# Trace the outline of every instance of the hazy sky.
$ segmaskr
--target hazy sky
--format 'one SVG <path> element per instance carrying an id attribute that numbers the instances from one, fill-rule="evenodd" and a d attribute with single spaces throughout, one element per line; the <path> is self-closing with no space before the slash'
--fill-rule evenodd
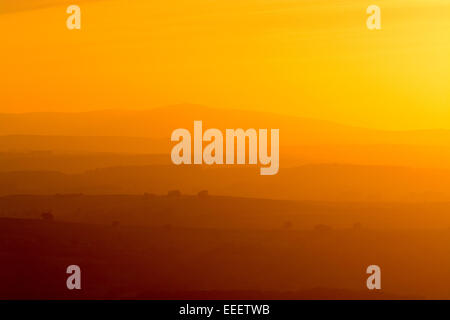
<path id="1" fill-rule="evenodd" d="M 0 56 L 0 112 L 52 111 L 74 111 L 110 108 L 146 108 L 185 102 L 212 106 L 274 111 L 369 127 L 398 129 L 411 128 L 450 128 L 450 2 L 446 0 L 346 0 L 179 0 L 165 1 L 125 0 L 81 1 L 82 17 L 82 31 L 66 30 L 66 16 L 64 1 L 2 1 L 0 19 L 2 34 Z M 366 27 L 366 7 L 374 3 L 382 9 L 382 31 L 369 31 Z"/>

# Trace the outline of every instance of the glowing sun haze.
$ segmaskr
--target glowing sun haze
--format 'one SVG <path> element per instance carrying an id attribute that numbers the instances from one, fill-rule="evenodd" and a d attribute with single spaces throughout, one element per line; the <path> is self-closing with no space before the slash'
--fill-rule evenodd
<path id="1" fill-rule="evenodd" d="M 68 31 L 65 22 L 67 1 L 8 1 L 0 6 L 0 27 L 2 34 L 0 57 L 0 112 L 79 111 L 103 109 L 141 109 L 186 102 L 207 105 L 213 107 L 262 110 L 323 119 L 354 125 L 389 129 L 450 128 L 450 2 L 446 0 L 377 0 L 376 4 L 381 7 L 382 31 L 369 31 L 366 26 L 368 1 L 358 0 L 233 0 L 147 1 L 143 0 L 71 1 L 80 5 L 82 14 L 82 30 Z"/>

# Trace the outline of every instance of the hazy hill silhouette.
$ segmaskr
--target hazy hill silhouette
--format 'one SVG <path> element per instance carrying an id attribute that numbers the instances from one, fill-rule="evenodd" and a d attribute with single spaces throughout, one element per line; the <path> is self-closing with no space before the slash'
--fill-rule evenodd
<path id="1" fill-rule="evenodd" d="M 283 169 L 275 176 L 260 176 L 257 167 L 234 166 L 206 167 L 164 165 L 154 166 L 116 167 L 92 170 L 77 174 L 66 174 L 48 171 L 32 171 L 0 172 L 0 195 L 15 194 L 98 193 L 116 193 L 141 194 L 145 192 L 164 194 L 169 190 L 180 189 L 183 193 L 194 194 L 201 190 L 208 189 L 212 194 L 222 195 L 296 200 L 335 201 L 410 201 L 414 202 L 429 201 L 450 201 L 450 170 L 373 166 L 337 165 L 309 165 Z"/>
<path id="2" fill-rule="evenodd" d="M 9 135 L 11 136 L 0 136 L 0 171 L 17 170 L 58 170 L 64 172 L 80 171 L 80 166 L 75 165 L 75 169 L 71 164 L 80 159 L 85 163 L 83 170 L 122 165 L 145 165 L 156 164 L 152 161 L 138 162 L 132 159 L 149 157 L 156 154 L 162 159 L 158 163 L 171 163 L 170 156 L 170 151 L 173 145 L 169 140 L 133 137 L 50 136 Z M 368 165 L 425 167 L 444 168 L 450 169 L 450 148 L 439 146 L 385 145 L 333 145 L 310 145 L 282 146 L 280 157 L 280 167 L 290 167 L 307 164 L 335 163 Z M 35 157 L 37 161 L 25 166 L 29 157 Z M 106 161 L 96 161 L 100 158 L 110 158 Z M 128 161 L 126 157 L 120 154 L 129 154 Z M 39 162 L 45 155 L 46 161 Z"/>
<path id="3" fill-rule="evenodd" d="M 386 131 L 360 128 L 342 125 L 331 122 L 263 112 L 211 108 L 195 105 L 178 105 L 167 107 L 144 110 L 109 110 L 88 112 L 66 113 L 49 112 L 45 113 L 0 114 L 0 135 L 45 135 L 68 136 L 111 136 L 144 137 L 168 140 L 172 131 L 180 127 L 192 129 L 194 120 L 203 120 L 205 128 L 216 128 L 220 129 L 233 128 L 279 128 L 282 133 L 282 145 L 334 144 L 402 144 L 425 145 L 443 145 L 450 146 L 450 131 L 440 130 L 405 131 Z"/>
<path id="4" fill-rule="evenodd" d="M 119 153 L 97 152 L 93 153 L 81 152 L 61 153 L 49 151 L 34 151 L 32 152 L 0 152 L 0 171 L 56 171 L 64 173 L 81 173 L 85 171 L 100 168 L 123 166 L 135 166 L 164 165 L 171 164 L 170 156 L 163 154 L 139 154 Z"/>
<path id="5" fill-rule="evenodd" d="M 4 136 L 0 136 L 0 152 L 9 152 L 13 153 L 22 152 L 45 151 L 49 151 L 61 153 L 120 153 L 128 153 L 153 154 L 164 153 L 168 154 L 170 150 L 170 141 L 160 139 L 160 140 L 142 137 L 99 136 L 62 136 L 40 135 L 8 135 Z"/>
<path id="6" fill-rule="evenodd" d="M 74 222 L 113 225 L 113 222 L 118 222 L 123 226 L 164 227 L 168 226 L 186 228 L 257 230 L 296 230 L 315 229 L 319 232 L 327 233 L 334 229 L 358 230 L 363 233 L 368 229 L 398 229 L 402 230 L 413 229 L 434 229 L 439 228 L 450 229 L 450 222 L 447 214 L 450 209 L 450 202 L 436 203 L 385 203 L 361 202 L 355 203 L 270 200 L 266 199 L 216 196 L 181 195 L 177 197 L 166 195 L 143 194 L 137 195 L 114 194 L 106 195 L 58 194 L 54 195 L 17 195 L 0 197 L 0 217 L 7 217 L 41 219 L 43 213 L 52 213 L 56 221 Z"/>
<path id="7" fill-rule="evenodd" d="M 308 164 L 335 163 L 386 166 L 409 166 L 413 167 L 450 168 L 450 131 L 440 130 L 405 131 L 385 131 L 351 127 L 330 122 L 262 112 L 216 109 L 193 105 L 179 105 L 138 111 L 111 110 L 71 113 L 46 113 L 0 114 L 0 152 L 9 153 L 47 151 L 58 153 L 117 153 L 140 154 L 164 154 L 170 162 L 170 151 L 174 144 L 170 140 L 170 135 L 174 129 L 182 127 L 192 130 L 193 120 L 204 120 L 204 129 L 211 128 L 280 128 L 280 167 L 290 167 Z M 65 170 L 60 164 L 52 168 L 45 166 L 18 166 L 10 165 L 8 170 L 60 170 L 64 172 L 73 172 L 70 166 Z M 93 161 L 85 169 L 102 168 L 109 165 Z M 109 161 L 112 165 L 137 165 L 136 161 L 125 162 Z M 56 159 L 49 159 L 49 163 L 57 163 Z M 149 162 L 140 164 L 155 164 Z"/>

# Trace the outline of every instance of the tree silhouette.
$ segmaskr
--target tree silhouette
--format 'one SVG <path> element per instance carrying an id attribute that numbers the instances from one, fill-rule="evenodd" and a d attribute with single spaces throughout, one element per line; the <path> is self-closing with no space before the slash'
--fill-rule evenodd
<path id="1" fill-rule="evenodd" d="M 45 212 L 41 214 L 41 216 L 42 220 L 47 221 L 53 221 L 54 219 L 54 215 L 49 211 L 47 212 Z"/>

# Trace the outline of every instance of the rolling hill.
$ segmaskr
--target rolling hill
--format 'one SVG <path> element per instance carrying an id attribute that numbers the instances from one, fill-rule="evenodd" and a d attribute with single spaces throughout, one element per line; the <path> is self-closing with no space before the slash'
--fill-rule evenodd
<path id="1" fill-rule="evenodd" d="M 185 128 L 192 129 L 194 120 L 202 120 L 205 128 L 217 128 L 223 130 L 227 128 L 279 128 L 282 136 L 281 145 L 362 144 L 400 144 L 441 146 L 450 146 L 450 131 L 442 130 L 396 131 L 385 131 L 347 126 L 325 121 L 261 112 L 219 109 L 193 105 L 178 105 L 174 106 L 137 111 L 111 110 L 71 113 L 42 113 L 0 114 L 0 135 L 41 135 L 64 136 L 98 136 L 143 137 L 170 141 L 171 132 L 178 128 Z"/>
<path id="2" fill-rule="evenodd" d="M 409 202 L 438 201 L 450 201 L 450 170 L 420 169 L 397 167 L 341 165 L 308 165 L 283 169 L 275 176 L 260 176 L 257 167 L 206 167 L 163 165 L 152 166 L 116 167 L 97 169 L 75 174 L 66 174 L 54 171 L 28 171 L 0 172 L 0 195 L 17 194 L 40 194 L 71 193 L 102 194 L 140 194 L 147 193 L 165 194 L 170 190 L 181 190 L 182 193 L 193 194 L 206 189 L 212 194 L 221 195 L 293 200 L 334 201 L 340 202 L 357 201 L 388 202 L 392 201 Z"/>
<path id="3" fill-rule="evenodd" d="M 376 166 L 400 166 L 438 168 L 450 169 L 450 131 L 440 130 L 405 131 L 386 131 L 351 127 L 324 121 L 259 112 L 216 109 L 193 105 L 179 105 L 175 106 L 138 111 L 108 110 L 92 112 L 66 113 L 46 113 L 0 114 L 0 152 L 4 153 L 0 158 L 5 157 L 4 163 L 8 163 L 8 153 L 26 153 L 40 151 L 68 154 L 79 153 L 91 153 L 95 159 L 97 153 L 124 153 L 137 155 L 163 154 L 170 160 L 169 154 L 173 144 L 170 140 L 171 132 L 177 128 L 186 128 L 192 130 L 193 120 L 203 120 L 204 130 L 208 128 L 280 128 L 280 167 L 292 167 L 309 164 L 337 163 Z M 48 166 L 33 166 L 29 167 L 9 165 L 10 170 L 47 170 Z M 97 166 L 94 162 L 85 169 L 102 168 L 106 165 Z M 134 165 L 139 164 L 133 161 L 121 165 Z M 54 168 L 60 170 L 60 164 Z M 68 169 L 62 172 L 73 172 Z M 50 159 L 49 163 L 57 161 Z"/>

